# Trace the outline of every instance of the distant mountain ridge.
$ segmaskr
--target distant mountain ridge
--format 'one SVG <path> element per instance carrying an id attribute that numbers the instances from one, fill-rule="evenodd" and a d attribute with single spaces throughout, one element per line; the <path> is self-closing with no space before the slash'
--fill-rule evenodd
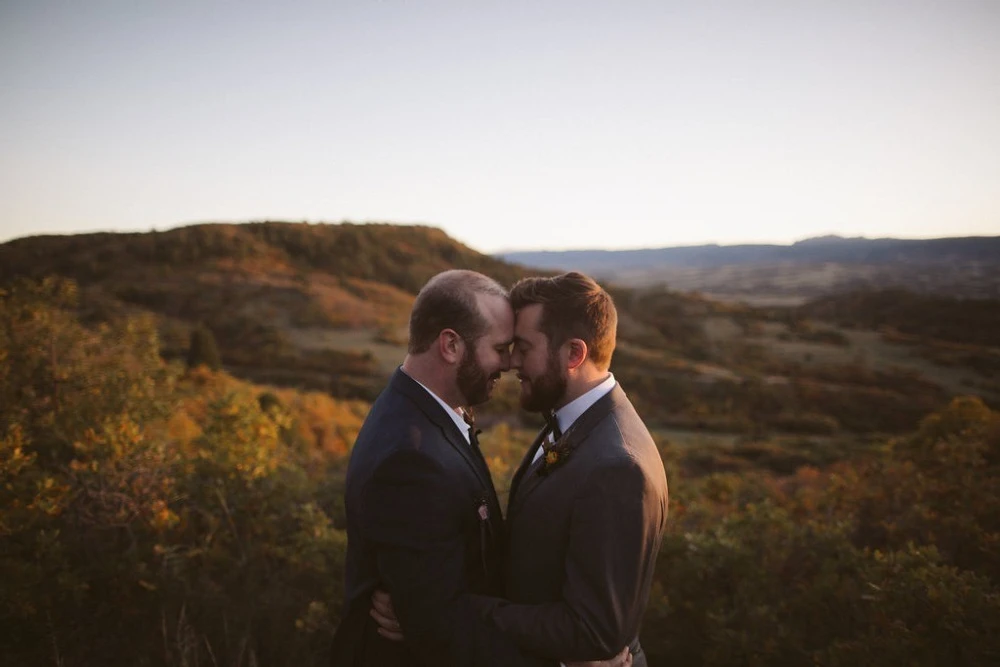
<path id="1" fill-rule="evenodd" d="M 526 266 L 550 270 L 578 270 L 629 286 L 665 284 L 676 290 L 734 294 L 761 293 L 810 297 L 847 289 L 902 287 L 917 291 L 986 298 L 1000 298 L 1000 236 L 940 238 L 936 239 L 852 238 L 827 236 L 808 239 L 789 245 L 762 244 L 685 246 L 624 250 L 514 251 L 497 253 L 498 258 Z"/>
<path id="2" fill-rule="evenodd" d="M 1000 262 L 1000 237 L 962 237 L 921 240 L 904 239 L 825 236 L 802 240 L 790 245 L 762 244 L 675 246 L 656 248 L 625 250 L 509 251 L 495 255 L 504 260 L 541 268 L 560 269 L 571 263 L 581 270 L 640 268 L 669 264 L 679 266 L 705 266 L 748 263 L 795 262 L 850 262 L 857 263 L 913 261 L 963 261 Z"/>

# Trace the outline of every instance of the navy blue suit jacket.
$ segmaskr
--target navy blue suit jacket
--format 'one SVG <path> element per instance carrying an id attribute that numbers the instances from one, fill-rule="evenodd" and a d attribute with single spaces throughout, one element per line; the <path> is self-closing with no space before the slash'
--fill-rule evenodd
<path id="1" fill-rule="evenodd" d="M 417 665 L 545 665 L 550 663 L 522 655 L 514 644 L 483 618 L 472 594 L 496 596 L 503 594 L 504 527 L 500 507 L 486 464 L 473 450 L 445 409 L 418 383 L 397 368 L 388 385 L 374 403 L 356 440 L 348 466 L 346 496 L 348 542 L 345 581 L 345 612 L 334 638 L 333 663 L 336 667 L 362 665 L 386 667 Z M 378 586 L 388 590 L 406 638 L 402 643 L 382 639 L 369 615 L 371 594 Z"/>

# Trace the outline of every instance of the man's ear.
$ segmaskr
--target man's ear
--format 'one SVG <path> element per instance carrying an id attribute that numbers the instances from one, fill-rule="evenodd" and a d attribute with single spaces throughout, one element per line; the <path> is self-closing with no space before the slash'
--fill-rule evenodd
<path id="1" fill-rule="evenodd" d="M 437 341 L 440 355 L 447 363 L 459 363 L 463 357 L 465 342 L 459 334 L 452 329 L 445 329 L 440 332 Z"/>
<path id="2" fill-rule="evenodd" d="M 574 338 L 568 340 L 565 344 L 565 348 L 567 356 L 567 370 L 573 370 L 580 366 L 588 357 L 588 348 L 586 342 L 581 339 Z"/>

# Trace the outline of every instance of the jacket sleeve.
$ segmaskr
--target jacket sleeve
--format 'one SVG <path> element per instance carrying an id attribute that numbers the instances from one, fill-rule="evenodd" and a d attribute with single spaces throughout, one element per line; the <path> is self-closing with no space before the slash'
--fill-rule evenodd
<path id="1" fill-rule="evenodd" d="M 481 603 L 496 626 L 525 650 L 564 661 L 601 660 L 615 655 L 636 637 L 648 598 L 648 593 L 665 519 L 661 496 L 636 463 L 623 461 L 613 467 L 596 469 L 583 484 L 571 512 L 570 538 L 565 565 L 566 577 L 560 601 L 538 605 L 524 605 L 484 599 Z"/>
<path id="2" fill-rule="evenodd" d="M 379 572 L 384 586 L 392 596 L 394 608 L 403 630 L 407 649 L 428 665 L 482 666 L 501 665 L 537 667 L 551 663 L 522 654 L 513 642 L 499 633 L 478 612 L 481 602 L 475 601 L 465 586 L 465 570 L 477 564 L 465 564 L 464 508 L 473 513 L 476 509 L 462 498 L 455 485 L 438 463 L 418 451 L 407 450 L 395 453 L 379 465 L 363 492 L 361 510 L 367 538 L 374 544 Z"/>

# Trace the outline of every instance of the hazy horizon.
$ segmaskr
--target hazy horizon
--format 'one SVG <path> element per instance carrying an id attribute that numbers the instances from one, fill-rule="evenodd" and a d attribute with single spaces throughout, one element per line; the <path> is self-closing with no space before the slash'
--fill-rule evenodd
<path id="1" fill-rule="evenodd" d="M 484 254 L 495 255 L 524 252 L 569 252 L 654 250 L 672 248 L 691 248 L 707 246 L 732 247 L 741 246 L 791 246 L 805 242 L 830 238 L 845 240 L 865 240 L 870 241 L 885 240 L 913 241 L 970 238 L 1000 238 L 1000 234 L 976 234 L 927 237 L 875 236 L 845 236 L 837 234 L 821 234 L 785 242 L 751 241 L 737 241 L 722 243 L 709 242 L 605 248 L 597 246 L 553 249 L 539 248 L 510 247 L 489 251 L 483 250 L 474 246 L 468 246 Z M 108 233 L 139 234 L 153 232 L 165 232 L 198 225 L 236 225 L 262 223 L 328 225 L 351 224 L 359 225 L 370 224 L 401 224 L 388 221 L 379 221 L 357 222 L 346 220 L 333 222 L 327 221 L 261 220 L 250 220 L 246 221 L 210 221 L 189 223 L 154 229 L 99 229 L 57 233 L 41 233 L 6 239 L 0 239 L 0 245 L 23 238 L 51 236 L 66 236 Z M 448 231 L 436 225 L 428 225 L 424 223 L 413 223 L 440 229 L 448 234 Z"/>

